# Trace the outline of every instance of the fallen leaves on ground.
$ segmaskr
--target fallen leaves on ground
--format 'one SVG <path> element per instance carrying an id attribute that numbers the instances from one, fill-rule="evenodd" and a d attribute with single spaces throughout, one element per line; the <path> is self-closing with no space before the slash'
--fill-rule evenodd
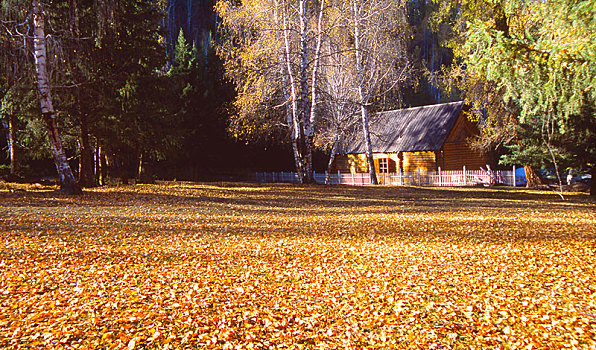
<path id="1" fill-rule="evenodd" d="M 549 193 L 471 189 L 467 190 L 308 186 L 171 183 L 93 189 L 77 197 L 63 196 L 39 187 L 17 192 L 0 192 L 0 348 L 210 349 L 396 349 L 551 349 L 555 348 L 586 349 L 596 347 L 596 205 L 580 194 L 563 203 Z"/>

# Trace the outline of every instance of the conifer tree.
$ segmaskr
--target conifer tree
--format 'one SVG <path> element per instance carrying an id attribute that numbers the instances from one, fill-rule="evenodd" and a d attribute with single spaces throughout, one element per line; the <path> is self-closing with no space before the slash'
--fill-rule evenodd
<path id="1" fill-rule="evenodd" d="M 542 2 L 505 1 L 501 3 L 504 18 L 508 19 L 507 26 L 499 26 L 499 21 L 488 22 L 477 19 L 471 22 L 466 33 L 467 42 L 462 47 L 468 54 L 465 60 L 467 67 L 475 74 L 495 83 L 503 91 L 505 100 L 510 100 L 520 107 L 519 124 L 533 125 L 540 130 L 541 147 L 550 155 L 550 163 L 556 168 L 561 168 L 558 163 L 565 160 L 557 155 L 556 143 L 569 132 L 569 119 L 572 115 L 584 117 L 589 125 L 596 117 L 592 112 L 596 101 L 596 24 L 594 18 L 595 0 L 550 0 Z M 596 165 L 596 159 L 590 159 L 585 165 Z M 514 154 L 521 149 L 513 147 Z"/>

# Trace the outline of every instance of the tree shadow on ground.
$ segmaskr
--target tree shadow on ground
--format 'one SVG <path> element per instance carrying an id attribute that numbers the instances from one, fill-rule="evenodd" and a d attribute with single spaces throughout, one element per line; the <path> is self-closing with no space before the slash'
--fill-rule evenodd
<path id="1" fill-rule="evenodd" d="M 448 189 L 393 187 L 309 186 L 278 185 L 193 183 L 170 183 L 159 185 L 143 185 L 111 187 L 85 191 L 81 196 L 66 196 L 54 191 L 0 192 L 0 227 L 2 231 L 27 232 L 42 235 L 83 232 L 92 237 L 100 237 L 102 232 L 125 232 L 143 238 L 178 236 L 198 237 L 208 235 L 223 237 L 227 235 L 254 237 L 263 236 L 312 236 L 323 235 L 330 238 L 363 237 L 385 237 L 389 239 L 471 239 L 496 242 L 565 239 L 594 239 L 595 233 L 592 228 L 596 212 L 596 205 L 586 196 L 578 195 L 562 202 L 555 194 L 494 189 Z"/>
<path id="2" fill-rule="evenodd" d="M 536 191 L 471 188 L 467 189 L 372 186 L 336 186 L 306 185 L 300 186 L 279 184 L 271 185 L 236 183 L 213 184 L 189 183 L 174 185 L 170 184 L 165 185 L 135 186 L 122 186 L 111 188 L 107 191 L 86 191 L 80 196 L 66 196 L 57 191 L 44 191 L 0 192 L 0 203 L 7 207 L 59 207 L 67 205 L 92 207 L 99 206 L 109 206 L 122 207 L 141 205 L 205 206 L 213 205 L 228 206 L 229 210 L 266 211 L 285 211 L 299 209 L 317 208 L 318 213 L 349 209 L 352 215 L 362 208 L 366 213 L 377 212 L 393 213 L 413 211 L 417 212 L 467 210 L 477 210 L 482 208 L 503 209 L 521 208 L 528 209 L 583 210 L 596 210 L 596 201 L 589 196 L 581 194 L 568 195 L 564 202 L 557 194 Z"/>

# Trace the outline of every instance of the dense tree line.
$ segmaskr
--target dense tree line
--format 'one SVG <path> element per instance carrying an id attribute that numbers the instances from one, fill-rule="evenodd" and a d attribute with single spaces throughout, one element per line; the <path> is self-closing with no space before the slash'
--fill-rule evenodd
<path id="1" fill-rule="evenodd" d="M 268 0 L 264 1 L 158 0 L 82 0 L 30 1 L 2 0 L 0 7 L 0 114 L 7 158 L 5 173 L 22 174 L 37 161 L 53 155 L 63 186 L 68 176 L 64 165 L 70 164 L 81 186 L 104 184 L 107 176 L 151 182 L 153 169 L 165 177 L 194 179 L 205 168 L 229 167 L 252 152 L 247 143 L 277 144 L 287 151 L 302 182 L 311 182 L 316 160 L 316 152 L 327 152 L 331 161 L 342 135 L 358 130 L 368 139 L 369 114 L 385 109 L 464 99 L 472 105 L 482 134 L 474 143 L 477 148 L 496 151 L 504 164 L 525 164 L 530 179 L 541 180 L 531 169 L 554 169 L 557 175 L 570 168 L 593 167 L 596 153 L 594 108 L 596 43 L 595 0 L 550 0 L 538 3 L 519 0 L 442 0 L 433 2 L 389 0 Z M 39 61 L 40 52 L 45 52 L 47 83 L 43 84 Z M 57 140 L 64 150 L 62 158 L 46 140 Z M 52 117 L 46 108 L 51 97 Z M 369 140 L 368 159 L 373 162 Z M 376 179 L 372 165 L 371 179 Z"/>
<path id="2" fill-rule="evenodd" d="M 231 90 L 221 78 L 221 65 L 213 50 L 214 40 L 196 40 L 196 33 L 214 33 L 213 23 L 193 23 L 193 34 L 187 34 L 179 22 L 167 27 L 162 26 L 173 13 L 169 7 L 179 5 L 168 2 L 138 0 L 128 1 L 88 1 L 74 0 L 29 2 L 6 0 L 1 3 L 1 25 L 0 44 L 2 48 L 0 67 L 1 117 L 9 165 L 4 170 L 16 176 L 34 173 L 40 169 L 27 169 L 51 155 L 47 136 L 49 132 L 40 113 L 39 97 L 50 96 L 55 110 L 54 123 L 59 133 L 64 154 L 82 186 L 93 186 L 105 183 L 107 175 L 125 180 L 133 176 L 142 181 L 151 181 L 150 165 L 158 162 L 171 161 L 161 171 L 166 176 L 194 177 L 196 171 L 187 166 L 191 157 L 199 158 L 193 165 L 210 159 L 197 150 L 211 145 L 233 147 L 226 139 L 222 102 L 230 99 Z M 48 92 L 43 92 L 35 85 L 39 78 L 35 73 L 34 41 L 45 43 L 44 53 L 47 61 Z M 35 32 L 33 19 L 37 3 L 45 31 L 42 36 Z M 176 30 L 173 42 L 166 41 L 169 29 Z"/>

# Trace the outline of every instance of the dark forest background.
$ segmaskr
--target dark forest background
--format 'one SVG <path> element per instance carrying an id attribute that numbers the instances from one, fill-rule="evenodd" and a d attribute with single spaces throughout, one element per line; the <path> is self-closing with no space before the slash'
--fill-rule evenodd
<path id="1" fill-rule="evenodd" d="M 128 179 L 153 178 L 188 180 L 228 179 L 248 176 L 255 171 L 292 171 L 294 166 L 290 147 L 281 127 L 249 139 L 234 136 L 228 127 L 235 92 L 233 85 L 225 79 L 222 62 L 216 53 L 218 41 L 218 17 L 214 14 L 214 0 L 170 0 L 157 9 L 146 2 L 132 2 L 115 15 L 92 6 L 92 2 L 79 4 L 77 18 L 73 19 L 73 1 L 58 1 L 51 4 L 49 25 L 57 39 L 53 49 L 65 56 L 62 64 L 54 63 L 52 76 L 53 91 L 58 120 L 68 158 L 75 175 L 85 171 L 81 159 L 86 154 L 94 168 L 95 178 L 88 183 L 106 182 L 108 177 Z M 2 175 L 17 179 L 51 178 L 55 176 L 55 169 L 45 141 L 45 131 L 38 117 L 36 96 L 32 80 L 26 76 L 32 59 L 24 49 L 11 44 L 7 39 L 4 46 L 14 59 L 23 61 L 20 72 L 8 71 L 3 80 L 1 169 Z M 410 11 L 410 21 L 416 29 L 410 48 L 416 62 L 432 71 L 450 62 L 453 56 L 450 51 L 437 45 L 437 36 L 429 29 L 424 1 L 412 1 Z M 445 99 L 440 89 L 423 76 L 401 92 L 399 106 L 414 106 L 453 100 L 453 95 Z M 4 18 L 20 20 L 27 10 L 25 6 L 21 12 L 9 1 L 4 3 Z M 314 156 L 314 169 L 320 172 L 326 169 L 328 156 L 324 150 L 316 150 Z M 97 25 L 103 20 L 98 13 L 105 17 L 112 16 L 115 23 L 112 27 Z M 64 22 L 77 20 L 77 29 L 64 28 Z M 94 43 L 80 38 L 85 36 L 95 37 Z M 118 31 L 128 31 L 128 38 Z M 135 61 L 146 61 L 140 67 Z M 100 67 L 97 62 L 109 63 Z"/>

